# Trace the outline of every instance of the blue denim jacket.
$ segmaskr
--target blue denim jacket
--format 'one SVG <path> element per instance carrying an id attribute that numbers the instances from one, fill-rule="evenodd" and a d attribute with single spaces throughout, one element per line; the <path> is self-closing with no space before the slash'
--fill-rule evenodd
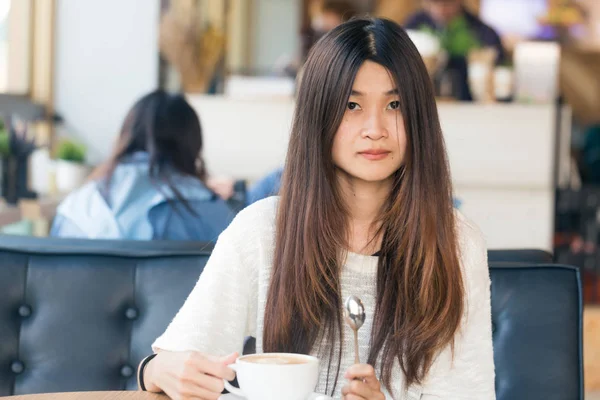
<path id="1" fill-rule="evenodd" d="M 181 240 L 216 241 L 217 237 L 228 225 L 234 217 L 234 212 L 198 179 L 173 172 L 171 178 L 180 194 L 187 200 L 193 214 L 177 200 L 172 190 L 164 183 L 151 182 L 148 172 L 148 155 L 144 153 L 136 153 L 131 157 L 118 165 L 112 176 L 108 193 L 101 189 L 101 181 L 91 181 L 69 195 L 59 206 L 50 234 L 56 237 L 145 240 Z"/>

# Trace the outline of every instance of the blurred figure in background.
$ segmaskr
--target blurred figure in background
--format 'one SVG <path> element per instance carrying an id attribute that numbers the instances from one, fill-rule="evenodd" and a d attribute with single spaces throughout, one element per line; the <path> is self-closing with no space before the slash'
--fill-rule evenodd
<path id="1" fill-rule="evenodd" d="M 496 52 L 496 63 L 500 65 L 505 59 L 505 52 L 499 35 L 479 18 L 465 9 L 462 0 L 423 0 L 423 10 L 410 17 L 405 24 L 406 29 L 425 31 L 433 34 L 439 38 L 444 49 L 448 52 L 449 60 L 446 69 L 454 78 L 456 89 L 456 97 L 460 100 L 471 101 L 472 97 L 468 83 L 468 58 L 469 52 L 486 47 L 494 48 Z"/>
<path id="2" fill-rule="evenodd" d="M 302 35 L 302 52 L 301 57 L 296 59 L 287 65 L 285 69 L 286 74 L 290 76 L 296 77 L 308 55 L 308 53 L 317 41 L 327 33 L 342 23 L 351 19 L 359 15 L 360 11 L 356 5 L 356 1 L 350 0 L 314 0 L 313 3 L 316 4 L 316 9 L 310 19 L 310 25 L 304 28 Z"/>
<path id="3" fill-rule="evenodd" d="M 112 157 L 96 170 L 88 183 L 68 196 L 59 206 L 51 231 L 51 236 L 108 239 L 124 239 L 147 240 L 153 239 L 214 241 L 235 215 L 224 202 L 205 186 L 206 171 L 202 157 L 202 134 L 200 122 L 196 113 L 181 95 L 173 95 L 159 90 L 142 97 L 129 112 L 124 122 Z"/>
<path id="4" fill-rule="evenodd" d="M 315 33 L 315 41 L 318 40 L 332 29 L 358 15 L 359 11 L 352 0 L 323 0 L 321 4 L 320 11 L 312 21 L 311 25 Z"/>

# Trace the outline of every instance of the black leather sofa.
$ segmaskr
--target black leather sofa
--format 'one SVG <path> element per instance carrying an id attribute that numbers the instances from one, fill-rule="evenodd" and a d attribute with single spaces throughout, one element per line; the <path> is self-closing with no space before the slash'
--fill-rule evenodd
<path id="1" fill-rule="evenodd" d="M 509 262 L 526 263 L 553 263 L 553 255 L 547 251 L 535 249 L 505 249 L 503 250 L 488 250 L 488 261 L 491 263 L 505 263 Z"/>
<path id="2" fill-rule="evenodd" d="M 139 361 L 150 352 L 150 344 L 165 328 L 194 285 L 210 254 L 211 246 L 196 243 L 174 242 L 120 242 L 43 239 L 3 236 L 0 240 L 0 396 L 45 392 L 136 389 L 135 370 Z M 581 318 L 582 314 L 580 276 L 576 267 L 520 262 L 512 258 L 503 262 L 497 253 L 490 265 L 497 396 L 499 400 L 540 399 L 549 400 L 583 399 L 583 390 Z"/>

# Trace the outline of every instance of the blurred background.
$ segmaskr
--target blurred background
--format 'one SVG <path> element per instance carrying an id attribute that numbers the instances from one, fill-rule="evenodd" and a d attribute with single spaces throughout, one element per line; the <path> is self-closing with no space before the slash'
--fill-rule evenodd
<path id="1" fill-rule="evenodd" d="M 295 99 L 296 81 L 312 45 L 329 30 L 353 16 L 371 15 L 388 18 L 404 25 L 420 52 L 431 75 L 450 158 L 457 207 L 481 226 L 491 248 L 536 248 L 550 251 L 557 262 L 581 266 L 584 276 L 586 318 L 586 389 L 600 390 L 600 319 L 595 305 L 600 304 L 600 51 L 600 0 L 128 0 L 0 0 L 0 172 L 2 199 L 0 225 L 5 234 L 47 236 L 59 202 L 85 182 L 91 170 L 109 157 L 127 111 L 138 98 L 156 89 L 183 94 L 201 119 L 207 175 L 220 184 L 249 186 L 283 165 Z"/>

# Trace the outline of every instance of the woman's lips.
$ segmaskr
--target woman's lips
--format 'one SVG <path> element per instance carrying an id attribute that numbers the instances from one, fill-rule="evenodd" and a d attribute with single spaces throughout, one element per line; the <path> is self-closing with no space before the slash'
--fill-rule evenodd
<path id="1" fill-rule="evenodd" d="M 374 161 L 381 160 L 387 157 L 390 153 L 389 151 L 385 150 L 378 150 L 374 149 L 372 150 L 367 150 L 359 152 L 359 156 L 360 155 L 369 160 Z"/>

